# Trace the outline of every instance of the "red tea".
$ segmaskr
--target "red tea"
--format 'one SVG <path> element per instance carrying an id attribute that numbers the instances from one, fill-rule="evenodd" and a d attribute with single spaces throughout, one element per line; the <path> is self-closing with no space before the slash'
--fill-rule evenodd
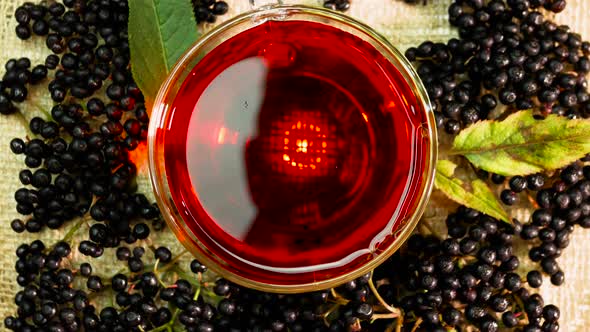
<path id="1" fill-rule="evenodd" d="M 241 277 L 264 283 L 284 285 L 314 283 L 346 274 L 373 259 L 391 244 L 398 229 L 412 214 L 423 192 L 425 169 L 429 163 L 430 139 L 424 135 L 427 112 L 400 71 L 369 43 L 347 32 L 325 24 L 302 21 L 267 21 L 225 41 L 202 58 L 183 82 L 170 107 L 170 117 L 164 133 L 166 175 L 174 203 L 188 227 L 216 261 Z"/>

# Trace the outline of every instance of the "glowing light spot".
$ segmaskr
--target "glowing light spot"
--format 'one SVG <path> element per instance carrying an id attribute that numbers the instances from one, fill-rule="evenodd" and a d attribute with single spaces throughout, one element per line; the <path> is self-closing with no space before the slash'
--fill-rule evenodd
<path id="1" fill-rule="evenodd" d="M 367 117 L 366 113 L 363 112 L 362 115 L 366 123 L 367 121 L 368 123 L 368 115 Z"/>
<path id="2" fill-rule="evenodd" d="M 225 127 L 221 127 L 219 130 L 217 137 L 217 143 L 220 144 L 224 144 L 226 135 L 227 134 L 227 130 Z"/>
<path id="3" fill-rule="evenodd" d="M 405 105 L 408 106 L 408 103 L 404 95 L 402 94 L 401 96 Z"/>
<path id="4" fill-rule="evenodd" d="M 284 167 L 279 166 L 279 170 L 286 173 L 295 174 L 298 176 L 321 176 L 329 173 L 333 168 L 335 161 L 332 155 L 327 155 L 327 149 L 336 148 L 332 142 L 332 129 L 327 121 L 318 115 L 303 113 L 290 122 L 280 124 L 278 131 L 279 134 L 284 134 L 278 141 L 274 141 L 273 147 L 279 149 L 278 160 Z M 313 116 L 313 120 L 308 118 Z"/>
<path id="5" fill-rule="evenodd" d="M 296 151 L 297 152 L 307 153 L 308 147 L 308 141 L 306 140 L 297 140 L 296 143 L 297 147 L 298 147 Z"/>

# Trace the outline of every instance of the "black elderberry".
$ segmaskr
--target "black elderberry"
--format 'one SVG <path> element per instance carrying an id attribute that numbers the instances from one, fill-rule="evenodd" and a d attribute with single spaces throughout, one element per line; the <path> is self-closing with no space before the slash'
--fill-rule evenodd
<path id="1" fill-rule="evenodd" d="M 540 227 L 548 226 L 550 223 L 553 217 L 550 211 L 546 209 L 541 209 L 534 211 L 532 217 L 533 224 Z"/>
<path id="2" fill-rule="evenodd" d="M 474 241 L 467 238 L 460 240 L 460 249 L 463 254 L 466 255 L 472 254 L 477 248 L 477 242 Z"/>
<path id="3" fill-rule="evenodd" d="M 560 316 L 560 312 L 559 308 L 554 305 L 550 304 L 543 308 L 543 318 L 544 318 L 546 322 L 557 322 Z"/>
<path id="4" fill-rule="evenodd" d="M 135 238 L 140 240 L 145 239 L 149 236 L 150 232 L 149 227 L 144 223 L 139 223 L 134 226 L 132 233 Z"/>
<path id="5" fill-rule="evenodd" d="M 116 274 L 111 280 L 111 285 L 114 291 L 124 291 L 127 287 L 127 285 L 128 281 L 126 276 L 122 274 Z"/>
<path id="6" fill-rule="evenodd" d="M 14 219 L 11 223 L 11 228 L 14 232 L 19 233 L 21 233 L 25 231 L 25 225 L 22 220 L 18 219 Z"/>
<path id="7" fill-rule="evenodd" d="M 31 14 L 29 10 L 23 6 L 21 6 L 16 9 L 14 16 L 17 22 L 21 24 L 27 24 L 30 22 L 31 18 Z"/>
<path id="8" fill-rule="evenodd" d="M 461 130 L 461 126 L 459 122 L 455 120 L 451 119 L 447 121 L 444 126 L 447 133 L 453 135 L 457 134 Z"/>
<path id="9" fill-rule="evenodd" d="M 93 241 L 99 243 L 104 243 L 109 235 L 109 232 L 106 225 L 101 223 L 98 223 L 91 226 L 89 232 L 89 238 Z"/>
<path id="10" fill-rule="evenodd" d="M 501 175 L 496 174 L 492 174 L 491 179 L 493 183 L 497 184 L 501 184 L 505 181 L 505 177 Z"/>
<path id="11" fill-rule="evenodd" d="M 521 280 L 519 275 L 515 273 L 509 273 L 506 275 L 505 282 L 505 288 L 511 291 L 515 291 L 521 287 Z"/>
<path id="12" fill-rule="evenodd" d="M 78 249 L 82 254 L 93 257 L 100 257 L 104 253 L 104 249 L 100 246 L 92 242 L 88 241 L 82 241 L 79 246 Z"/>
<path id="13" fill-rule="evenodd" d="M 225 299 L 221 300 L 218 305 L 218 311 L 223 315 L 230 316 L 234 314 L 236 310 L 236 306 L 234 302 L 230 299 Z"/>
<path id="14" fill-rule="evenodd" d="M 170 262 L 172 258 L 172 254 L 170 250 L 166 247 L 160 247 L 156 249 L 155 253 L 155 257 L 161 261 L 159 262 L 165 263 Z"/>
<path id="15" fill-rule="evenodd" d="M 192 260 L 190 264 L 190 268 L 193 273 L 203 273 L 207 271 L 207 267 L 203 265 L 198 261 L 196 260 Z"/>
<path id="16" fill-rule="evenodd" d="M 11 151 L 15 154 L 21 154 L 25 152 L 25 148 L 26 146 L 23 140 L 19 138 L 15 138 L 10 141 L 10 147 Z"/>
<path id="17" fill-rule="evenodd" d="M 517 98 L 517 94 L 512 90 L 504 88 L 500 92 L 499 97 L 502 104 L 507 105 L 511 104 L 515 102 Z"/>
<path id="18" fill-rule="evenodd" d="M 213 6 L 212 10 L 213 14 L 218 15 L 222 15 L 226 14 L 229 8 L 229 7 L 226 2 L 222 1 L 217 1 Z M 341 6 L 337 9 L 343 11 L 347 9 L 349 9 L 343 5 L 339 5 Z M 345 2 L 341 2 L 344 3 L 348 3 L 347 1 Z"/>
<path id="19" fill-rule="evenodd" d="M 544 242 L 552 242 L 555 240 L 556 236 L 556 231 L 550 228 L 544 228 L 539 231 L 539 239 Z"/>
<path id="20" fill-rule="evenodd" d="M 504 271 L 513 271 L 517 269 L 520 263 L 518 258 L 515 256 L 511 256 L 510 258 L 503 262 L 500 266 L 500 268 Z"/>
<path id="21" fill-rule="evenodd" d="M 563 271 L 560 270 L 552 275 L 551 274 L 550 280 L 553 285 L 559 286 L 563 284 L 565 280 L 565 276 Z"/>
<path id="22" fill-rule="evenodd" d="M 81 275 L 85 277 L 89 277 L 92 273 L 92 266 L 88 263 L 82 263 L 80 266 L 79 270 Z"/>
<path id="23" fill-rule="evenodd" d="M 457 103 L 452 102 L 450 103 L 449 103 L 444 106 L 442 111 L 446 118 L 458 119 L 461 111 L 461 105 Z"/>
<path id="24" fill-rule="evenodd" d="M 510 260 L 512 256 L 512 252 L 513 252 L 512 246 L 508 245 L 506 246 L 502 246 L 496 249 L 497 257 L 498 260 L 502 262 L 506 262 Z"/>
<path id="25" fill-rule="evenodd" d="M 128 263 L 129 269 L 133 272 L 138 272 L 142 270 L 143 268 L 143 263 L 140 258 L 135 257 L 131 257 L 130 259 L 129 257 Z"/>
<path id="26" fill-rule="evenodd" d="M 545 182 L 545 179 L 543 175 L 539 174 L 534 174 L 526 177 L 527 181 L 527 185 L 530 191 L 531 190 L 536 191 L 540 189 L 544 186 Z"/>
<path id="27" fill-rule="evenodd" d="M 509 328 L 510 328 L 514 327 L 518 325 L 518 319 L 514 313 L 510 311 L 508 311 L 502 314 L 502 321 L 505 326 Z"/>
<path id="28" fill-rule="evenodd" d="M 138 258 L 142 258 L 145 253 L 145 249 L 142 247 L 138 247 L 140 246 L 133 248 L 133 257 Z"/>
<path id="29" fill-rule="evenodd" d="M 485 310 L 483 307 L 475 305 L 469 305 L 465 310 L 465 314 L 466 318 L 473 322 L 477 322 L 478 321 L 485 316 Z"/>
<path id="30" fill-rule="evenodd" d="M 513 66 L 509 68 L 507 72 L 510 82 L 515 83 L 520 83 L 524 78 L 526 74 L 523 68 L 519 66 Z"/>
<path id="31" fill-rule="evenodd" d="M 551 275 L 552 275 L 559 271 L 559 267 L 556 262 L 554 258 L 546 257 L 548 258 L 544 258 L 541 262 L 541 266 L 543 269 L 543 271 Z"/>
<path id="32" fill-rule="evenodd" d="M 47 77 L 48 71 L 46 66 L 42 65 L 38 65 L 33 68 L 33 69 L 31 73 L 31 83 L 35 84 L 41 81 Z"/>
<path id="33" fill-rule="evenodd" d="M 530 318 L 534 318 L 541 317 L 543 308 L 542 304 L 539 300 L 530 298 L 525 303 L 525 309 Z"/>
<path id="34" fill-rule="evenodd" d="M 19 24 L 15 29 L 15 30 L 17 37 L 23 40 L 29 39 L 31 36 L 31 31 L 29 25 L 25 24 Z"/>
<path id="35" fill-rule="evenodd" d="M 488 315 L 484 318 L 480 324 L 481 331 L 484 332 L 492 332 L 499 331 L 499 326 L 497 321 L 492 317 Z"/>
<path id="36" fill-rule="evenodd" d="M 516 176 L 512 178 L 511 178 L 509 182 L 510 187 L 512 191 L 517 192 L 521 192 L 526 189 L 527 185 L 526 179 L 524 177 L 520 176 Z"/>
<path id="37" fill-rule="evenodd" d="M 102 281 L 99 276 L 90 276 L 87 281 L 87 288 L 93 291 L 98 291 L 102 290 L 103 286 Z"/>
<path id="38" fill-rule="evenodd" d="M 33 23 L 32 28 L 33 33 L 34 33 L 39 36 L 43 36 L 47 35 L 49 31 L 49 27 L 46 21 L 42 20 L 37 20 Z"/>
<path id="39" fill-rule="evenodd" d="M 470 106 L 466 106 L 461 109 L 461 118 L 463 122 L 467 124 L 471 124 L 477 122 L 479 119 L 479 114 L 478 112 L 474 107 Z"/>
<path id="40" fill-rule="evenodd" d="M 11 86 L 10 93 L 10 97 L 12 101 L 18 102 L 22 102 L 27 98 L 28 92 L 27 88 L 23 85 L 18 84 Z"/>
<path id="41" fill-rule="evenodd" d="M 513 205 L 516 203 L 517 199 L 516 193 L 510 190 L 503 190 L 501 193 L 500 197 L 503 203 L 507 205 Z"/>
<path id="42" fill-rule="evenodd" d="M 488 248 L 486 248 L 479 251 L 478 257 L 480 260 L 488 264 L 493 265 L 496 260 L 496 251 Z"/>

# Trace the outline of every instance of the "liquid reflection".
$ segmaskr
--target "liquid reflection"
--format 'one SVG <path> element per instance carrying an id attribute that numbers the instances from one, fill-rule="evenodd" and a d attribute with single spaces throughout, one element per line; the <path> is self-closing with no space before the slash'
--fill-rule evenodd
<path id="1" fill-rule="evenodd" d="M 256 209 L 250 197 L 244 160 L 245 148 L 249 138 L 255 136 L 259 111 L 264 98 L 264 88 L 266 84 L 266 75 L 268 70 L 263 58 L 249 58 L 235 64 L 228 68 L 211 82 L 199 99 L 192 113 L 188 129 L 186 157 L 190 180 L 197 196 L 206 212 L 214 220 L 228 233 L 236 239 L 244 239 L 256 215 Z"/>

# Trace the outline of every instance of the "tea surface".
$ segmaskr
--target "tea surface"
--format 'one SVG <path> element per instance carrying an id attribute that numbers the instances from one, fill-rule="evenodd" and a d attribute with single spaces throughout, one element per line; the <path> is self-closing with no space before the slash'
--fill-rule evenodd
<path id="1" fill-rule="evenodd" d="M 416 97 L 399 71 L 370 44 L 351 34 L 324 24 L 299 21 L 269 21 L 227 40 L 204 57 L 194 68 L 183 84 L 171 106 L 171 119 L 165 133 L 165 161 L 168 180 L 176 206 L 195 235 L 208 249 L 245 277 L 264 282 L 292 283 L 313 282 L 346 273 L 364 263 L 392 243 L 392 234 L 415 207 L 430 146 L 422 131 L 427 120 Z"/>

